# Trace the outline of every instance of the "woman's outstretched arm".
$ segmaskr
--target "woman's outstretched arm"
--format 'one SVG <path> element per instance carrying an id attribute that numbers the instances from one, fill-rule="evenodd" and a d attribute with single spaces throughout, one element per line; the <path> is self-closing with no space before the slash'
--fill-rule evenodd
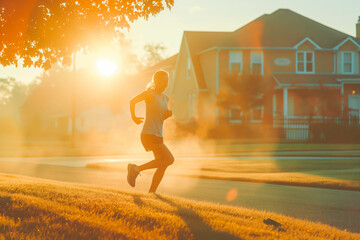
<path id="1" fill-rule="evenodd" d="M 131 116 L 133 120 L 136 124 L 138 124 L 142 123 L 144 118 L 142 117 L 137 117 L 135 113 L 135 107 L 136 103 L 140 102 L 147 99 L 148 97 L 148 91 L 145 91 L 134 97 L 130 100 L 130 110 Z"/>

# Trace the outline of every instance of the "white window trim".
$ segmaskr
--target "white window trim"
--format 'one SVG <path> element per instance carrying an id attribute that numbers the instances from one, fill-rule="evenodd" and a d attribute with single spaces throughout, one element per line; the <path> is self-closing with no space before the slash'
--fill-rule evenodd
<path id="1" fill-rule="evenodd" d="M 259 107 L 255 107 L 255 109 L 260 109 L 261 111 L 261 120 L 254 120 L 253 117 L 253 111 L 254 109 L 249 110 L 251 111 L 251 118 L 250 122 L 253 123 L 261 123 L 263 122 L 264 114 L 264 106 L 257 106 Z"/>
<path id="2" fill-rule="evenodd" d="M 240 63 L 240 71 L 238 75 L 242 75 L 243 71 L 243 55 L 242 51 L 230 51 L 229 54 L 229 70 L 231 74 L 232 70 L 232 63 Z M 240 62 L 235 61 L 231 61 L 231 53 L 239 53 L 241 55 L 241 59 Z"/>
<path id="3" fill-rule="evenodd" d="M 232 120 L 232 111 L 230 111 L 234 108 L 239 109 L 241 109 L 240 106 L 231 106 L 229 112 L 229 119 L 230 123 L 242 123 L 242 120 Z M 242 111 L 241 114 L 242 116 Z"/>
<path id="4" fill-rule="evenodd" d="M 296 73 L 307 74 L 314 74 L 315 72 L 315 52 L 313 51 L 296 51 Z M 306 71 L 307 65 L 306 54 L 308 53 L 312 53 L 312 59 L 313 67 L 313 71 L 311 72 Z M 298 53 L 303 53 L 304 57 L 304 70 L 303 72 L 298 70 Z"/>
<path id="5" fill-rule="evenodd" d="M 294 46 L 295 49 L 297 49 L 302 45 L 307 42 L 309 42 L 314 46 L 315 46 L 316 49 L 321 49 L 321 47 L 308 37 L 307 37 Z"/>
<path id="6" fill-rule="evenodd" d="M 261 74 L 263 77 L 264 73 L 264 56 L 262 51 L 251 51 L 250 56 L 251 60 L 250 65 L 250 72 L 252 75 L 253 71 L 252 72 L 253 68 L 253 57 L 252 53 L 256 52 L 260 52 L 261 54 Z"/>
<path id="7" fill-rule="evenodd" d="M 191 65 L 191 61 L 190 57 L 187 58 L 186 69 L 186 79 L 189 80 L 190 80 L 190 75 Z"/>
<path id="8" fill-rule="evenodd" d="M 342 74 L 354 74 L 354 69 L 355 65 L 354 67 L 355 63 L 354 65 L 355 56 L 354 52 L 350 51 L 342 51 L 341 54 L 342 59 L 341 63 L 342 67 Z M 345 54 L 346 53 L 350 53 L 351 55 L 351 66 L 352 64 L 351 70 L 353 71 L 349 72 L 346 72 L 344 71 L 345 57 L 344 58 Z"/>

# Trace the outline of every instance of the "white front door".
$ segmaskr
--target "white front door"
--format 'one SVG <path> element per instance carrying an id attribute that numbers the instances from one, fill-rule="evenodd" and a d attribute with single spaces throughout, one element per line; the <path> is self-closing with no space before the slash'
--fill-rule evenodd
<path id="1" fill-rule="evenodd" d="M 356 118 L 360 119 L 360 95 L 349 95 L 348 98 L 348 107 L 350 110 L 349 115 L 352 117 L 358 117 Z"/>

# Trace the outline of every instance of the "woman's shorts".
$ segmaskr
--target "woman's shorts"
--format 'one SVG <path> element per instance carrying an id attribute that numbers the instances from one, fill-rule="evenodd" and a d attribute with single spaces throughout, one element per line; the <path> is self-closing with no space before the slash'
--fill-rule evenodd
<path id="1" fill-rule="evenodd" d="M 163 139 L 164 138 L 160 137 L 150 134 L 141 134 L 141 141 L 143 146 L 147 152 L 153 150 L 153 146 L 158 144 L 162 144 L 163 143 Z"/>

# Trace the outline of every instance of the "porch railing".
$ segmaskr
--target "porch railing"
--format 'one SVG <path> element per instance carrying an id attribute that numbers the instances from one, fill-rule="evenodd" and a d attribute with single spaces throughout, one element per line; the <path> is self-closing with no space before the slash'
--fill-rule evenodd
<path id="1" fill-rule="evenodd" d="M 316 117 L 310 118 L 306 117 L 294 118 L 275 118 L 273 121 L 273 127 L 279 132 L 279 136 L 284 139 L 289 140 L 298 140 L 302 141 L 313 140 L 333 140 L 337 134 L 339 138 L 350 138 L 354 135 L 360 133 L 360 120 L 358 116 L 352 116 L 345 118 Z"/>

